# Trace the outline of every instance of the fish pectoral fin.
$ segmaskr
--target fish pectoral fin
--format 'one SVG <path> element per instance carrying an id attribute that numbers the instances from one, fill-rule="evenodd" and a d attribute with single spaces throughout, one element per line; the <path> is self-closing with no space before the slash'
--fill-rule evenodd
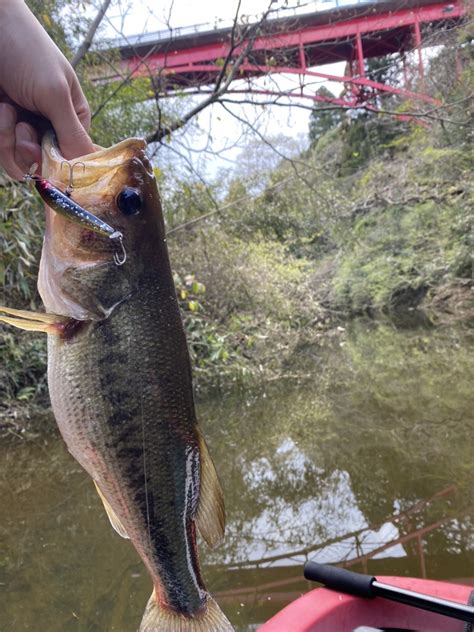
<path id="1" fill-rule="evenodd" d="M 194 519 L 201 535 L 207 544 L 211 547 L 215 546 L 224 538 L 225 522 L 225 513 L 223 493 L 217 473 L 206 443 L 198 428 L 198 437 L 200 452 L 200 460 L 201 468 L 199 502 Z"/>
<path id="2" fill-rule="evenodd" d="M 101 499 L 111 524 L 115 531 L 122 537 L 126 539 L 130 539 L 124 527 L 107 500 L 103 494 L 96 481 L 94 481 L 98 494 Z"/>
<path id="3" fill-rule="evenodd" d="M 63 326 L 69 319 L 65 316 L 21 310 L 0 306 L 0 321 L 24 330 L 41 332 L 60 335 Z"/>

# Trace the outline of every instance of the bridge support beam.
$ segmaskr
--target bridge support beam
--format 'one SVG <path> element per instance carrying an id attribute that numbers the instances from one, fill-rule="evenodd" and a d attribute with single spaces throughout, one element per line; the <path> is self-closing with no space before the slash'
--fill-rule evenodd
<path id="1" fill-rule="evenodd" d="M 362 42 L 362 38 L 359 30 L 356 35 L 356 46 L 357 58 L 358 74 L 361 78 L 365 76 L 365 65 L 363 47 Z"/>
<path id="2" fill-rule="evenodd" d="M 419 21 L 416 17 L 413 27 L 414 37 L 415 48 L 416 47 L 418 55 L 418 68 L 420 79 L 424 79 L 424 73 L 422 51 L 422 39 L 420 25 Z"/>

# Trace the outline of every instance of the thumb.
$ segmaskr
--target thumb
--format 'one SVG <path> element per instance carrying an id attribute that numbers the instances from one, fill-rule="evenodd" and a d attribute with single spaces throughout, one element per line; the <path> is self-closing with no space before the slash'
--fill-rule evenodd
<path id="1" fill-rule="evenodd" d="M 50 115 L 50 119 L 57 136 L 58 141 L 61 152 L 65 159 L 70 160 L 86 154 L 94 152 L 94 146 L 86 130 L 83 126 L 73 106 L 72 102 L 69 98 L 66 103 L 63 100 L 61 104 L 64 107 L 57 109 Z"/>

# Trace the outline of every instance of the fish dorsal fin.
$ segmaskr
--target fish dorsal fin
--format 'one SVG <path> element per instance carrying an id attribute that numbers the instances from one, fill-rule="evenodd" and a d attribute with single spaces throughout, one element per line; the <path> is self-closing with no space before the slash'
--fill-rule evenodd
<path id="1" fill-rule="evenodd" d="M 104 507 L 109 519 L 112 526 L 117 533 L 122 537 L 126 539 L 130 539 L 124 527 L 112 508 L 107 500 L 104 496 L 96 481 L 94 481 L 97 491 L 103 503 Z"/>
<path id="2" fill-rule="evenodd" d="M 199 501 L 195 517 L 195 521 L 201 535 L 207 544 L 211 547 L 216 546 L 222 539 L 224 535 L 225 523 L 225 513 L 223 493 L 217 473 L 206 443 L 198 428 L 198 437 L 200 452 L 200 488 Z"/>

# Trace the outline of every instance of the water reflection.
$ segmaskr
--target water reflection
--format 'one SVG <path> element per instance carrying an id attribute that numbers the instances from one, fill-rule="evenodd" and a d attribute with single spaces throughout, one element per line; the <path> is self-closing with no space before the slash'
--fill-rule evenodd
<path id="1" fill-rule="evenodd" d="M 273 383 L 259 389 L 214 398 L 199 405 L 199 412 L 225 489 L 228 520 L 225 544 L 215 551 L 203 551 L 205 581 L 239 630 L 252 630 L 282 606 L 310 587 L 302 578 L 301 563 L 309 557 L 322 562 L 342 562 L 356 570 L 437 578 L 474 577 L 474 558 L 472 476 L 472 413 L 474 406 L 472 363 L 473 338 L 468 331 L 397 330 L 361 324 L 325 346 L 303 346 L 289 372 L 311 376 L 301 382 Z M 127 631 L 136 629 L 151 589 L 142 565 L 128 543 L 113 532 L 90 482 L 55 435 L 41 441 L 17 443 L 4 447 L 0 469 L 1 537 L 0 584 L 0 629 L 63 632 Z"/>

